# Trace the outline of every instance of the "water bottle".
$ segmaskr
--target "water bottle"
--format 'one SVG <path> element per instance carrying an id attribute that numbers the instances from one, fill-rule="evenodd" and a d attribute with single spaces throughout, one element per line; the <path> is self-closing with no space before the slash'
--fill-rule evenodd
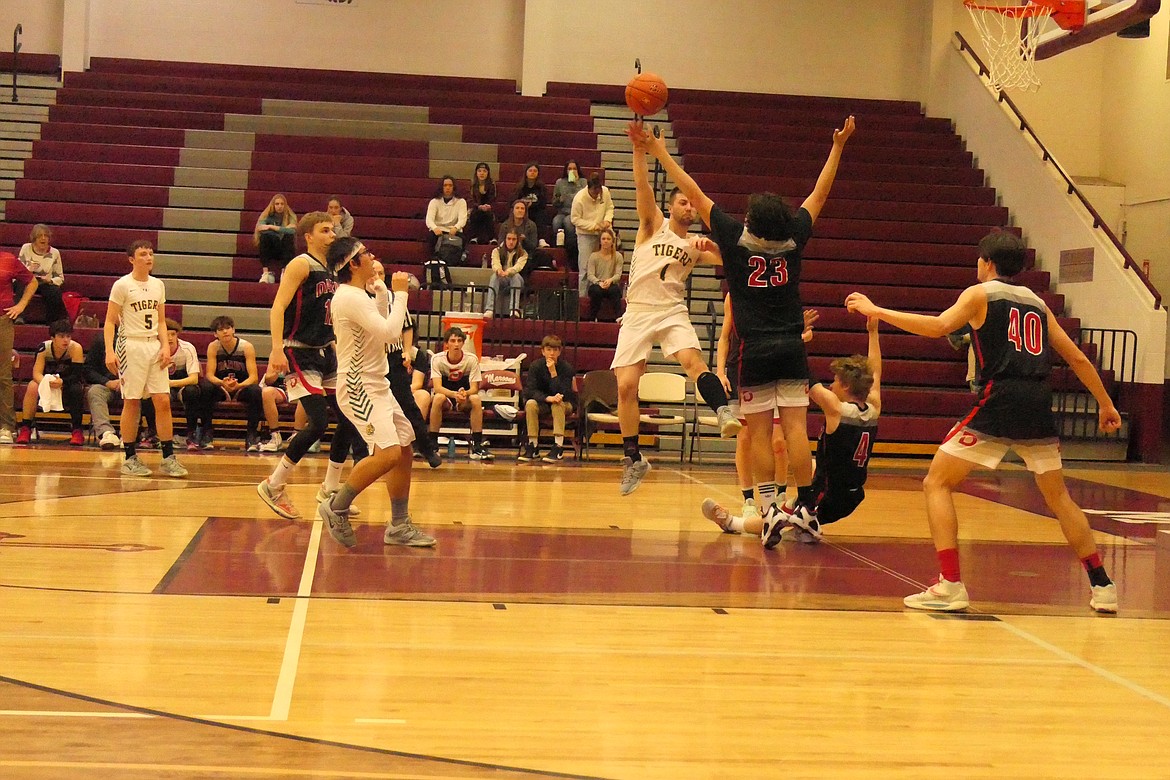
<path id="1" fill-rule="evenodd" d="M 565 229 L 558 229 L 556 236 L 556 245 L 559 247 L 563 247 L 565 244 Z"/>

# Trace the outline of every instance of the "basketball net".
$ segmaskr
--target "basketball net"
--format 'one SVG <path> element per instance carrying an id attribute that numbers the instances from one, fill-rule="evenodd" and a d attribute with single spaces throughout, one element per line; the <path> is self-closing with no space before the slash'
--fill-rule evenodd
<path id="1" fill-rule="evenodd" d="M 988 60 L 989 76 L 993 89 L 1016 89 L 1035 92 L 1041 84 L 1035 70 L 1036 48 L 1041 32 L 1054 10 L 1054 6 L 1030 0 L 1019 6 L 982 6 L 968 0 L 965 3 L 986 50 Z"/>

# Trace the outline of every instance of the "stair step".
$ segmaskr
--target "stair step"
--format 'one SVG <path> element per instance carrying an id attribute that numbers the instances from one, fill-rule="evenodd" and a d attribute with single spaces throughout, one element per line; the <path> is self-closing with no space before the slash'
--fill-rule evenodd
<path id="1" fill-rule="evenodd" d="M 48 106 L 34 105 L 26 105 L 22 103 L 15 104 L 5 102 L 0 104 L 0 122 L 31 123 L 40 123 L 48 120 L 49 111 Z"/>
<path id="2" fill-rule="evenodd" d="M 55 89 L 28 88 L 20 81 L 18 87 L 18 98 L 15 102 L 11 100 L 11 88 L 9 84 L 0 88 L 0 105 L 9 106 L 21 105 L 32 106 L 50 106 L 55 104 Z"/>

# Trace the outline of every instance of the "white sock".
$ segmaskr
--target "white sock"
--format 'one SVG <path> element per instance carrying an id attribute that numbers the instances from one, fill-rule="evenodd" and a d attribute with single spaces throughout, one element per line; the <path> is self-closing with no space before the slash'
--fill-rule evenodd
<path id="1" fill-rule="evenodd" d="M 538 443 L 538 439 L 536 438 L 530 438 L 529 440 L 529 444 L 534 447 L 537 447 Z"/>
<path id="2" fill-rule="evenodd" d="M 745 522 L 743 517 L 733 515 L 729 517 L 728 529 L 742 533 L 746 530 L 744 526 Z"/>
<path id="3" fill-rule="evenodd" d="M 296 465 L 286 457 L 282 457 L 269 477 L 268 480 L 270 487 L 274 491 L 278 491 L 284 488 Z"/>
<path id="4" fill-rule="evenodd" d="M 327 472 L 324 480 L 322 486 L 325 492 L 328 493 L 338 490 L 341 482 L 341 475 L 344 463 L 336 463 L 330 460 L 327 467 Z"/>
<path id="5" fill-rule="evenodd" d="M 777 483 L 773 482 L 764 482 L 757 485 L 757 490 L 761 503 L 766 508 L 777 503 L 777 500 L 780 494 Z"/>
<path id="6" fill-rule="evenodd" d="M 554 435 L 554 439 L 555 445 L 559 447 L 563 446 L 564 440 L 564 435 Z"/>

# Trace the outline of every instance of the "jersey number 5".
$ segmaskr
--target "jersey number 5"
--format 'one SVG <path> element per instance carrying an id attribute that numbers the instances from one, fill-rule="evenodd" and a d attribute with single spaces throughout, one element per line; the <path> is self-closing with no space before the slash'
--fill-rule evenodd
<path id="1" fill-rule="evenodd" d="M 761 256 L 753 256 L 748 259 L 750 269 L 747 285 L 752 288 L 779 287 L 786 285 L 788 281 L 787 263 L 785 258 L 779 257 L 769 259 Z"/>
<path id="2" fill-rule="evenodd" d="M 146 331 L 153 331 L 154 329 L 153 320 L 154 312 L 144 312 L 144 323 Z"/>
<path id="3" fill-rule="evenodd" d="M 1014 306 L 1010 308 L 1007 338 L 1014 346 L 1017 352 L 1022 350 L 1032 355 L 1041 355 L 1043 346 L 1042 341 L 1042 323 L 1039 314 L 1033 311 L 1025 312 L 1021 330 L 1021 323 L 1020 310 Z"/>

